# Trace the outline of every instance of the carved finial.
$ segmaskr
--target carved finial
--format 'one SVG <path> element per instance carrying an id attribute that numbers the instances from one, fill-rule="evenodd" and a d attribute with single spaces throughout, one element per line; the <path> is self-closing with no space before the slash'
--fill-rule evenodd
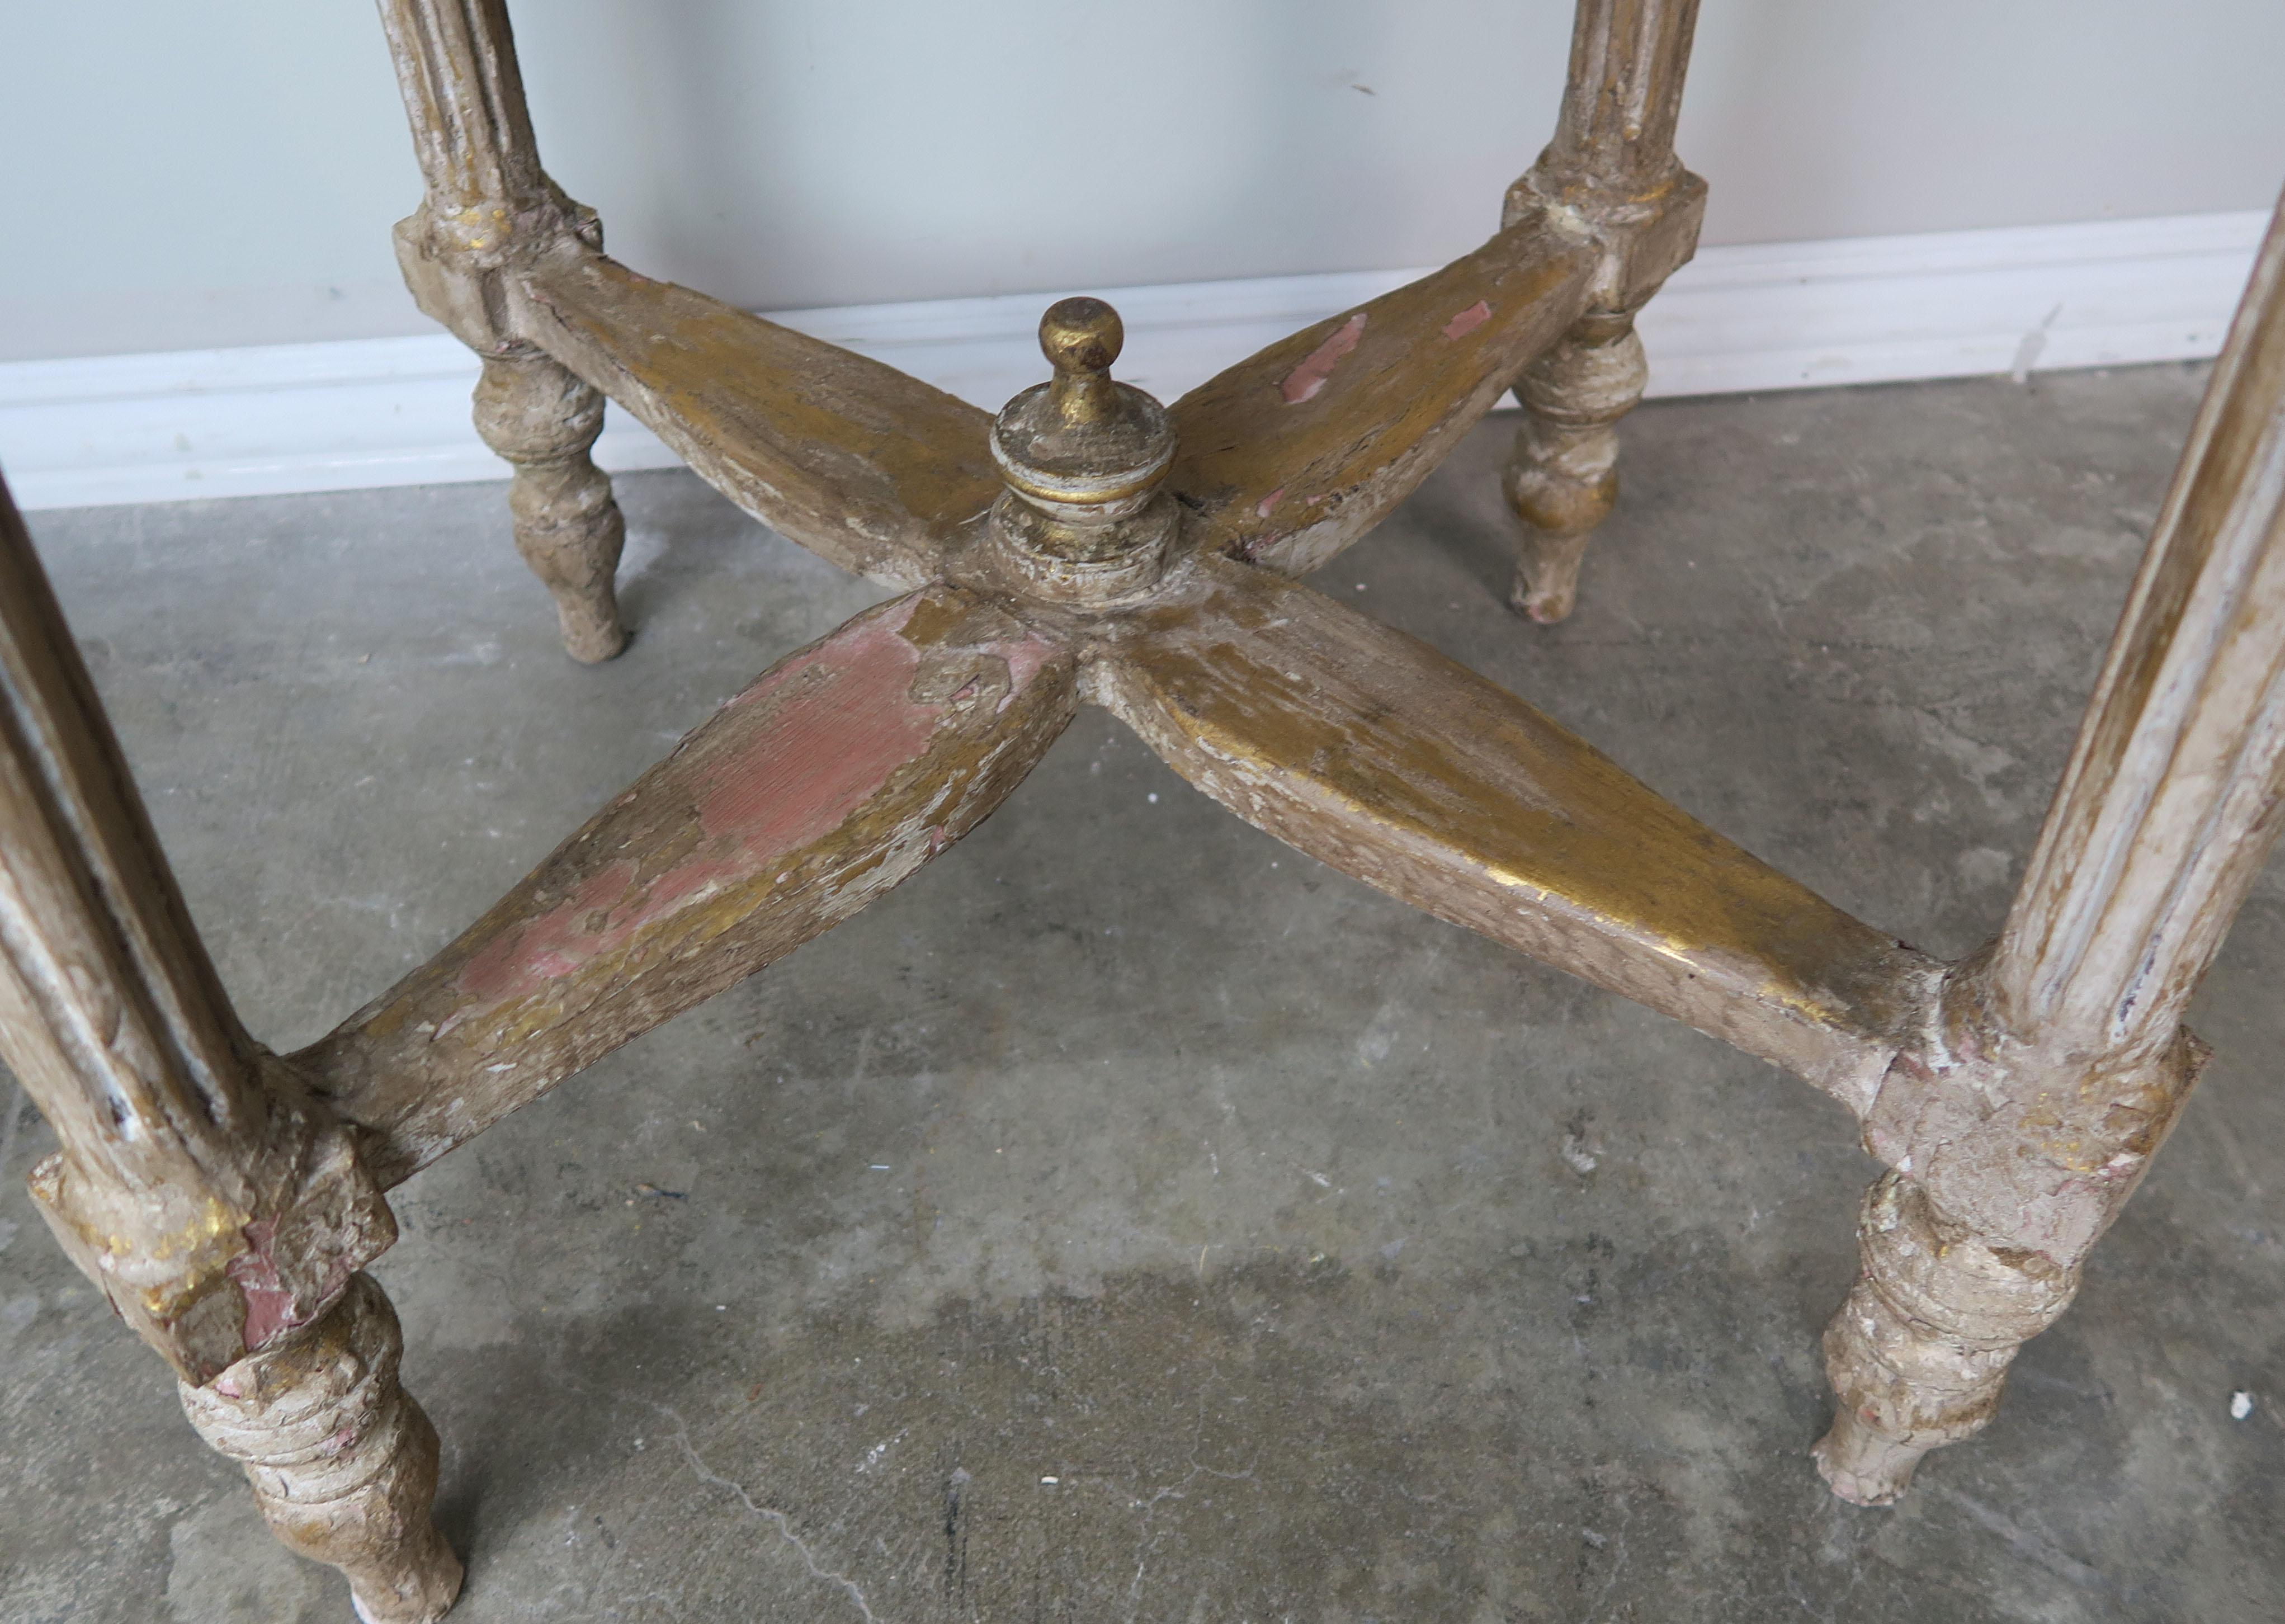
<path id="1" fill-rule="evenodd" d="M 1171 461 L 1175 440 L 1165 407 L 1143 391 L 1112 380 L 1108 370 L 1123 348 L 1123 326 L 1113 307 L 1096 298 L 1074 296 L 1049 307 L 1040 326 L 1040 349 L 1053 369 L 1052 381 L 1019 393 L 999 415 L 993 432 L 993 455 L 1010 485 L 1028 499 L 1057 506 L 1098 506 L 1145 494 L 1159 482 Z"/>
<path id="2" fill-rule="evenodd" d="M 1042 595 L 1067 601 L 1111 602 L 1157 578 L 1178 521 L 1171 500 L 1158 490 L 1173 461 L 1176 438 L 1166 410 L 1146 392 L 1111 378 L 1109 369 L 1123 349 L 1123 326 L 1115 310 L 1098 298 L 1077 297 L 1059 301 L 1046 311 L 1040 326 L 1040 347 L 1053 372 L 1051 381 L 1018 394 L 996 418 L 991 437 L 992 452 L 1009 488 L 994 506 L 991 530 L 1004 557 Z"/>
<path id="3" fill-rule="evenodd" d="M 1040 349 L 1054 371 L 1049 396 L 1050 404 L 1064 423 L 1073 425 L 1102 421 L 1116 414 L 1119 402 L 1108 371 L 1123 349 L 1123 323 L 1113 307 L 1100 300 L 1081 295 L 1059 301 L 1044 312 L 1039 329 Z"/>

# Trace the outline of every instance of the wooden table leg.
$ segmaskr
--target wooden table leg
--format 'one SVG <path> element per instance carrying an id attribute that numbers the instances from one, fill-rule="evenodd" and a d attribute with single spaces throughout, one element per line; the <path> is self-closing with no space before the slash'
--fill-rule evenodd
<path id="1" fill-rule="evenodd" d="M 1992 946 L 1951 972 L 1926 1045 L 1892 1069 L 1866 1120 L 1866 1144 L 1894 1169 L 1868 1197 L 1861 1232 L 1864 1272 L 1825 1339 L 1840 1411 L 1817 1456 L 1835 1492 L 1863 1503 L 1893 1501 L 1928 1448 L 1969 1436 L 1988 1420 L 2017 1346 L 2063 1311 L 2087 1253 L 2135 1187 L 2192 1086 L 2204 1051 L 2182 1026 L 2183 1013 L 2276 837 L 2285 798 L 2285 208 L 2271 230 L 2122 619 L 2073 755 L 2002 934 Z"/>
<path id="2" fill-rule="evenodd" d="M 613 587 L 624 529 L 608 480 L 589 455 L 602 422 L 604 399 L 596 389 L 514 333 L 505 320 L 499 272 L 539 245 L 569 233 L 600 247 L 600 228 L 593 215 L 566 200 L 540 169 L 503 0 L 381 0 L 381 9 L 424 177 L 426 201 L 396 230 L 399 261 L 418 303 L 485 358 L 475 401 L 475 422 L 487 444 L 514 466 L 510 506 L 517 548 L 555 599 L 567 651 L 584 663 L 608 660 L 626 644 Z"/>
<path id="3" fill-rule="evenodd" d="M 429 1515 L 438 1480 L 439 1445 L 434 1426 L 397 1381 L 404 1339 L 394 1310 L 371 1276 L 358 1273 L 327 1314 L 287 1345 L 249 1356 L 203 1386 L 179 1384 L 184 1410 L 204 1441 L 242 1464 L 265 1520 L 279 1540 L 300 1554 L 341 1569 L 350 1581 L 355 1609 L 366 1624 L 427 1624 L 445 1615 L 458 1597 L 464 1571 Z"/>
<path id="4" fill-rule="evenodd" d="M 620 653 L 628 640 L 615 602 L 615 573 L 624 545 L 624 524 L 607 475 L 594 465 L 589 453 L 603 426 L 604 396 L 547 356 L 527 348 L 486 357 L 475 399 L 475 424 L 489 446 L 514 467 L 508 500 L 517 549 L 554 597 L 566 652 L 584 663 L 601 663 Z"/>
<path id="5" fill-rule="evenodd" d="M 1693 247 L 1704 187 L 1681 168 L 1672 146 L 1698 0 L 1579 0 L 1568 80 L 1556 138 L 1510 199 L 1511 215 L 1521 198 L 1559 199 L 1595 225 L 1638 226 L 1647 215 L 1673 216 L 1647 257 L 1615 256 L 1589 310 L 1569 334 L 1533 365 L 1515 391 L 1527 413 L 1503 480 L 1503 489 L 1522 524 L 1521 547 L 1510 603 L 1535 622 L 1559 622 L 1573 610 L 1579 569 L 1590 535 L 1610 514 L 1618 492 L 1616 422 L 1640 401 L 1647 379 L 1646 363 L 1634 328 L 1634 315 Z"/>
<path id="6" fill-rule="evenodd" d="M 358 1271 L 395 1239 L 394 1221 L 346 1131 L 296 1078 L 247 1036 L 222 993 L 19 516 L 0 490 L 0 1054 L 62 1141 L 31 1173 L 31 1194 L 67 1251 L 183 1380 L 187 1403 L 211 1441 L 246 1459 L 211 1419 L 255 1393 L 269 1424 L 287 1425 L 308 1447 L 263 1452 L 257 1487 L 288 1542 L 345 1570 L 369 1620 L 419 1624 L 441 1617 L 459 1589 L 459 1565 L 429 1523 L 436 1446 L 425 1419 L 397 1385 L 393 1320 L 379 1291 Z M 342 1349 L 357 1350 L 358 1377 L 344 1385 Z"/>
<path id="7" fill-rule="evenodd" d="M 1647 364 L 1629 312 L 1593 311 L 1530 368 L 1514 392 L 1527 411 L 1503 477 L 1503 490 L 1522 525 L 1518 566 L 1509 596 L 1511 606 L 1534 621 L 1551 624 L 1568 616 L 1574 606 L 1578 575 L 1589 539 L 1614 507 L 1619 488 L 1617 420 L 1638 404 L 1647 381 Z"/>

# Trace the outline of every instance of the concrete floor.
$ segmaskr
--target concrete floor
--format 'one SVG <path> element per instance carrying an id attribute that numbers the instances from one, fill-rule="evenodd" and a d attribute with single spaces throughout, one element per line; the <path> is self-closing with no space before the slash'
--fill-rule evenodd
<path id="1" fill-rule="evenodd" d="M 1872 1171 L 1838 1106 L 1708 1040 L 1398 906 L 1237 824 L 1090 711 L 1003 812 L 905 890 L 787 962 L 615 1055 L 399 1191 L 403 1241 L 377 1267 L 407 1327 L 406 1378 L 446 1440 L 442 1523 L 470 1565 L 458 1621 L 1309 1620 L 2259 1620 L 2285 1612 L 2284 873 L 2272 867 L 2216 971 L 2198 1021 L 2218 1051 L 2198 1099 L 2060 1326 L 2030 1346 L 1988 1433 L 1933 1459 L 1901 1509 L 1864 1511 L 1829 1497 L 1803 1453 L 1827 1415 L 1816 1338 L 1854 1272 L 1853 1212 Z M 1508 428 L 1493 423 L 1322 584 L 1525 694 L 1694 812 L 1867 918 L 1951 955 L 1997 927 L 2203 381 L 2195 367 L 1657 404 L 1629 421 L 1628 490 L 1567 625 L 1531 630 L 1498 607 L 1509 547 L 1493 477 Z M 630 654 L 599 671 L 573 666 L 506 541 L 499 490 L 469 486 L 40 515 L 34 526 L 226 981 L 255 1030 L 280 1047 L 304 1042 L 424 956 L 750 674 L 878 596 L 755 527 L 687 475 L 628 477 Z M 197 1445 L 160 1369 L 52 1247 L 20 1187 L 51 1136 L 19 1095 L 0 1146 L 0 1616 L 12 1623 L 347 1620 L 345 1587 L 270 1542 L 233 1468 Z"/>

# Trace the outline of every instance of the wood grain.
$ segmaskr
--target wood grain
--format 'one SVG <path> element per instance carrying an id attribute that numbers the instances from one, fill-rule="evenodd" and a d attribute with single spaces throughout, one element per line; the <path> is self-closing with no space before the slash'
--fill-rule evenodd
<path id="1" fill-rule="evenodd" d="M 1599 253 L 1589 240 L 1542 214 L 1528 215 L 1445 269 L 1273 344 L 1190 391 L 1171 409 L 1180 445 L 1168 484 L 1190 510 L 1198 545 L 1296 576 L 1323 565 L 1366 532 L 1411 491 L 1581 310 Z"/>
<path id="2" fill-rule="evenodd" d="M 2017 1346 L 2061 1312 L 2092 1249 L 2134 1192 L 2188 1099 L 2208 1051 L 2183 1024 L 2183 1015 L 2278 836 L 2285 793 L 2285 203 L 2280 204 L 2113 641 L 2075 749 L 2000 938 L 1947 974 L 1921 1039 L 1900 1054 L 1866 1116 L 1865 1146 L 1910 1182 L 1920 1227 L 1945 1238 L 1939 1265 L 1870 1232 L 1894 1215 L 1867 1208 L 1864 1274 L 1826 1333 L 1826 1361 L 1841 1408 L 1817 1455 L 1836 1493 L 1871 1504 L 1896 1499 L 1928 1449 L 1972 1434 L 1990 1416 Z"/>
<path id="3" fill-rule="evenodd" d="M 2285 211 L 2273 221 L 2108 652 L 2088 714 L 1996 951 L 1990 985 L 2008 1024 L 2088 1052 L 2114 1052 L 2167 1043 L 2277 836 L 2285 800 Z"/>
<path id="4" fill-rule="evenodd" d="M 520 327 L 536 341 L 648 426 L 699 474 L 763 522 L 842 567 L 891 585 L 915 587 L 936 577 L 946 545 L 988 508 L 1002 486 L 987 449 L 988 414 L 887 366 L 669 283 L 650 280 L 573 241 L 522 275 L 516 283 Z"/>
<path id="5" fill-rule="evenodd" d="M 1075 702 L 1074 663 L 1064 649 L 977 594 L 938 586 L 883 604 L 771 669 L 589 822 L 441 953 L 294 1062 L 371 1138 L 370 1164 L 391 1185 L 616 1047 L 768 964 L 880 897 L 983 820 L 1025 777 L 1067 723 Z"/>
<path id="6" fill-rule="evenodd" d="M 1308 589 L 1224 560 L 1201 558 L 1184 591 L 1139 614 L 1090 671 L 1090 689 L 1189 780 L 1252 824 L 1401 899 L 1665 1012 L 1799 1074 L 1861 1111 L 1910 1024 L 1915 994 L 1934 967 L 1698 823 L 1524 702 L 1428 648 Z"/>
<path id="7" fill-rule="evenodd" d="M 125 1321 L 194 1384 L 325 1311 L 351 1274 L 394 1240 L 394 1223 L 340 1126 L 247 1038 L 222 992 L 19 515 L 0 490 L 0 1055 L 57 1131 L 62 1148 L 34 1169 L 31 1191 L 56 1236 Z"/>

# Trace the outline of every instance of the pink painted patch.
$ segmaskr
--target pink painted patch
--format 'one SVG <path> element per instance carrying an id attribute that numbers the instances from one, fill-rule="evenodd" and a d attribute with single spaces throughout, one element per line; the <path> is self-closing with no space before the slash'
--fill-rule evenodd
<path id="1" fill-rule="evenodd" d="M 1285 494 L 1286 487 L 1280 486 L 1264 497 L 1257 503 L 1255 510 L 1258 517 L 1268 518 Z"/>
<path id="2" fill-rule="evenodd" d="M 912 702 L 907 694 L 920 662 L 920 651 L 899 635 L 916 600 L 899 614 L 877 617 L 837 634 L 799 667 L 774 671 L 755 685 L 754 697 L 785 691 L 764 730 L 702 781 L 695 804 L 702 828 L 707 836 L 732 838 L 757 872 L 765 861 L 810 843 L 840 826 L 900 767 L 924 753 L 946 707 Z M 818 676 L 794 687 L 790 679 L 813 671 Z"/>
<path id="3" fill-rule="evenodd" d="M 1441 330 L 1446 340 L 1457 340 L 1474 331 L 1490 318 L 1492 311 L 1487 301 L 1480 300 L 1476 303 L 1456 315 Z"/>
<path id="4" fill-rule="evenodd" d="M 1027 635 L 1016 642 L 991 645 L 992 651 L 1005 658 L 1009 667 L 1011 687 L 1009 701 L 1003 701 L 1000 708 L 1003 710 L 1014 696 L 1025 691 L 1042 668 L 1059 651 L 1056 643 L 1034 636 Z"/>
<path id="5" fill-rule="evenodd" d="M 593 954 L 598 935 L 587 922 L 598 912 L 605 913 L 625 894 L 637 875 L 632 862 L 612 862 L 585 881 L 569 898 L 519 930 L 496 938 L 471 958 L 458 977 L 459 988 L 475 999 L 489 1001 L 572 973 Z M 464 1006 L 437 1032 L 440 1039 L 472 1014 L 472 1006 Z"/>
<path id="6" fill-rule="evenodd" d="M 1360 310 L 1332 333 L 1287 376 L 1281 386 L 1281 396 L 1287 405 L 1298 404 L 1315 397 L 1326 386 L 1336 365 L 1356 349 L 1367 323 L 1367 313 Z"/>
<path id="7" fill-rule="evenodd" d="M 908 695 L 923 652 L 899 635 L 925 594 L 915 594 L 861 620 L 774 669 L 734 698 L 651 780 L 637 786 L 642 797 L 687 795 L 703 840 L 680 862 L 642 881 L 631 859 L 610 863 L 584 883 L 574 895 L 473 955 L 457 978 L 459 989 L 485 1004 L 531 997 L 601 955 L 628 948 L 648 930 L 708 895 L 782 871 L 786 859 L 838 829 L 901 768 L 928 752 L 950 708 L 946 704 L 915 702 Z M 1056 651 L 1054 644 L 1029 637 L 986 646 L 1008 660 L 1013 690 L 1021 692 Z"/>
<path id="8" fill-rule="evenodd" d="M 238 1286 L 246 1305 L 241 1342 L 248 1353 L 255 1351 L 273 1338 L 298 1323 L 292 1292 L 284 1287 L 270 1250 L 275 1242 L 276 1222 L 269 1219 L 248 1223 L 243 1230 L 249 1249 L 232 1259 L 224 1271 Z"/>

